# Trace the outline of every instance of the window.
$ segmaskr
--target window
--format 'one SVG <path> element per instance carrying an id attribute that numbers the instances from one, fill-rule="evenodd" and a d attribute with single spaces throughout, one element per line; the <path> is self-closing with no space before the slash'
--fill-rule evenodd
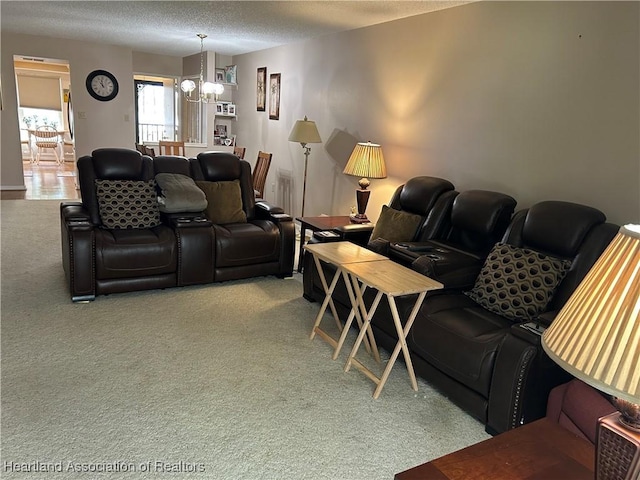
<path id="1" fill-rule="evenodd" d="M 187 143 L 206 143 L 206 126 L 205 107 L 200 103 L 186 102 L 179 86 L 181 79 L 162 77 L 155 77 L 136 75 L 134 81 L 136 92 L 136 143 L 158 142 L 160 140 L 181 140 Z"/>
<path id="2" fill-rule="evenodd" d="M 136 106 L 135 110 L 136 122 L 136 143 L 155 142 L 162 140 L 176 140 L 178 132 L 178 126 L 176 120 L 176 109 L 174 97 L 175 87 L 175 79 L 169 78 L 134 77 L 134 82 L 136 94 Z"/>

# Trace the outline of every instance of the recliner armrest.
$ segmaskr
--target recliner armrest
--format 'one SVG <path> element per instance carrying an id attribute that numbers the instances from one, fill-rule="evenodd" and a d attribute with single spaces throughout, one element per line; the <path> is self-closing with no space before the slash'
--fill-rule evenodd
<path id="1" fill-rule="evenodd" d="M 90 214 L 87 209 L 85 209 L 82 203 L 78 202 L 62 202 L 60 205 L 61 216 L 66 224 L 70 225 L 79 223 L 84 222 L 92 226 Z"/>
<path id="2" fill-rule="evenodd" d="M 255 207 L 257 212 L 262 211 L 272 214 L 276 213 L 277 214 L 285 213 L 281 207 L 273 205 L 266 201 L 260 200 L 255 203 Z"/>
<path id="3" fill-rule="evenodd" d="M 501 344 L 496 358 L 488 406 L 486 431 L 492 434 L 500 433 L 545 416 L 546 411 L 547 398 L 551 389 L 557 385 L 565 382 L 572 377 L 548 357 L 541 347 L 541 333 L 523 328 L 526 323 L 513 325 Z"/>
<path id="4" fill-rule="evenodd" d="M 370 239 L 374 226 L 374 225 L 370 223 L 368 224 L 353 224 L 345 225 L 334 228 L 335 232 L 339 233 L 342 239 L 362 246 L 366 246 Z"/>
<path id="5" fill-rule="evenodd" d="M 356 233 L 360 234 L 364 232 L 372 232 L 374 228 L 374 224 L 369 223 L 367 224 L 351 224 L 340 226 L 335 228 L 335 232 L 336 231 L 340 232 L 346 236 L 352 233 Z"/>
<path id="6" fill-rule="evenodd" d="M 73 301 L 89 301 L 95 299 L 95 233 L 96 227 L 91 221 L 89 212 L 85 209 L 81 203 L 74 202 L 72 203 L 60 203 L 60 210 L 62 250 L 62 263 L 71 296 Z"/>
<path id="7" fill-rule="evenodd" d="M 550 326 L 553 321 L 559 312 L 556 310 L 549 310 L 551 311 L 544 312 L 539 315 L 538 316 L 536 320 L 541 324 L 545 326 Z"/>
<path id="8" fill-rule="evenodd" d="M 272 205 L 265 201 L 260 201 L 256 202 L 255 206 L 255 210 L 256 218 L 261 219 L 265 219 L 270 220 L 276 223 L 282 222 L 293 221 L 293 217 L 290 215 L 284 212 L 284 210 L 280 207 Z"/>

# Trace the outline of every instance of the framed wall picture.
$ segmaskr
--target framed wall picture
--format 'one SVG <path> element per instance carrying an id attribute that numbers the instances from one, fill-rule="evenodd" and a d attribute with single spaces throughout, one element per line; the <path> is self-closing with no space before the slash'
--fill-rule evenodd
<path id="1" fill-rule="evenodd" d="M 281 85 L 281 73 L 270 74 L 270 79 L 269 88 L 270 92 L 269 105 L 269 119 L 279 120 L 280 101 Z"/>
<path id="2" fill-rule="evenodd" d="M 266 83 L 267 67 L 261 67 L 257 69 L 257 88 L 256 93 L 257 97 L 257 111 L 266 111 Z"/>
<path id="3" fill-rule="evenodd" d="M 229 104 L 228 107 L 228 114 L 231 115 L 236 115 L 236 105 L 234 104 Z"/>
<path id="4" fill-rule="evenodd" d="M 236 84 L 237 82 L 237 65 L 229 65 L 224 68 L 225 78 L 225 82 L 231 84 Z"/>
<path id="5" fill-rule="evenodd" d="M 221 103 L 217 103 L 216 106 L 216 114 L 222 114 L 223 112 L 223 104 Z"/>
<path id="6" fill-rule="evenodd" d="M 223 68 L 216 68 L 215 73 L 215 82 L 218 83 L 225 83 L 225 69 Z"/>
<path id="7" fill-rule="evenodd" d="M 227 126 L 223 124 L 216 124 L 215 126 L 214 135 L 220 137 L 226 138 L 227 134 Z"/>

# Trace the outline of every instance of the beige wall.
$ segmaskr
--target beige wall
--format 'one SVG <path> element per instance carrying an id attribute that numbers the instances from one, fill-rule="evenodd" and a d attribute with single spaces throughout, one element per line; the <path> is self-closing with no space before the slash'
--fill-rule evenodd
<path id="1" fill-rule="evenodd" d="M 299 214 L 304 163 L 301 146 L 286 141 L 294 121 L 306 115 L 317 122 L 324 144 L 311 146 L 305 214 L 347 214 L 354 201 L 357 179 L 340 173 L 356 140 L 382 143 L 390 178 L 373 181 L 368 214 L 375 219 L 397 185 L 416 175 L 440 176 L 451 180 L 459 190 L 476 188 L 501 191 L 515 196 L 521 209 L 546 198 L 589 204 L 604 211 L 613 223 L 640 222 L 640 193 L 639 4 L 635 2 L 481 2 L 286 46 L 234 57 L 239 72 L 238 113 L 238 143 L 247 147 L 247 158 L 254 159 L 258 149 L 274 152 L 267 185 L 267 200 L 278 200 L 278 170 L 294 175 L 293 213 Z M 269 120 L 267 112 L 255 112 L 255 70 L 265 65 L 269 73 L 282 73 L 281 120 Z"/>
<path id="2" fill-rule="evenodd" d="M 640 222 L 640 27 L 640 3 L 636 2 L 481 2 L 240 56 L 231 59 L 238 65 L 238 89 L 232 93 L 239 117 L 235 124 L 238 143 L 247 148 L 246 158 L 252 162 L 260 149 L 275 154 L 267 183 L 266 200 L 282 201 L 293 214 L 300 214 L 304 161 L 300 145 L 286 141 L 294 121 L 306 115 L 317 122 L 324 143 L 311 146 L 305 214 L 347 214 L 354 203 L 357 179 L 341 174 L 354 142 L 368 139 L 382 144 L 390 178 L 373 181 L 368 215 L 375 220 L 382 204 L 387 203 L 395 187 L 415 175 L 441 176 L 452 181 L 459 190 L 475 188 L 498 190 L 515 196 L 521 209 L 546 198 L 586 203 L 603 210 L 614 223 Z M 3 95 L 1 163 L 2 189 L 22 184 L 12 56 L 18 54 L 68 59 L 70 63 L 76 113 L 85 110 L 87 119 L 77 119 L 77 150 L 81 155 L 101 146 L 131 146 L 134 138 L 132 79 L 136 57 L 147 73 L 174 74 L 175 59 L 155 58 L 118 47 L 31 36 L 2 34 L 2 81 Z M 270 73 L 282 73 L 280 120 L 269 120 L 268 113 L 255 111 L 256 68 L 265 66 Z M 118 76 L 121 91 L 115 101 L 103 103 L 93 100 L 84 89 L 85 74 L 96 68 L 108 69 Z"/>
<path id="3" fill-rule="evenodd" d="M 134 143 L 134 110 L 132 52 L 126 48 L 84 42 L 80 43 L 67 40 L 27 35 L 9 35 L 2 33 L 1 51 L 3 100 L 2 121 L 2 143 L 0 149 L 0 177 L 2 189 L 17 189 L 24 188 L 21 157 L 13 60 L 13 55 L 20 55 L 61 59 L 69 61 L 73 103 L 76 150 L 80 156 L 100 147 L 132 147 Z M 90 97 L 85 88 L 85 81 L 87 74 L 96 69 L 105 69 L 114 74 L 119 81 L 119 94 L 112 102 L 100 102 Z"/>
<path id="4" fill-rule="evenodd" d="M 109 147 L 133 148 L 135 140 L 133 74 L 180 76 L 183 66 L 183 58 L 137 52 L 121 47 L 30 35 L 19 35 L 2 33 L 1 53 L 3 108 L 1 112 L 0 173 L 0 190 L 17 190 L 24 189 L 20 144 L 13 56 L 18 55 L 61 59 L 69 61 L 73 99 L 76 152 L 79 156 L 88 154 L 96 148 Z M 105 69 L 114 74 L 119 81 L 119 94 L 113 101 L 105 102 L 96 101 L 86 92 L 85 81 L 87 74 L 96 69 Z M 209 122 L 213 125 L 214 105 L 207 105 Z M 214 52 L 207 52 L 207 58 L 211 59 L 209 64 L 213 65 L 216 57 Z M 213 144 L 213 127 L 208 129 L 209 145 Z M 221 62 L 230 62 L 230 57 L 220 57 Z M 196 70 L 199 71 L 199 55 L 196 55 Z M 214 66 L 208 78 L 213 78 Z"/>

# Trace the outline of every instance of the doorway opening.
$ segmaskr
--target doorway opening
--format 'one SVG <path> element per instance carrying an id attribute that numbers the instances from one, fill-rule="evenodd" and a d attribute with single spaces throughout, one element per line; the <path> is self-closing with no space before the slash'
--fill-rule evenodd
<path id="1" fill-rule="evenodd" d="M 73 110 L 71 90 L 69 61 L 63 60 L 14 55 L 14 62 L 18 107 L 18 112 L 24 181 L 26 188 L 24 199 L 78 199 L 76 176 L 76 155 L 73 124 Z"/>

